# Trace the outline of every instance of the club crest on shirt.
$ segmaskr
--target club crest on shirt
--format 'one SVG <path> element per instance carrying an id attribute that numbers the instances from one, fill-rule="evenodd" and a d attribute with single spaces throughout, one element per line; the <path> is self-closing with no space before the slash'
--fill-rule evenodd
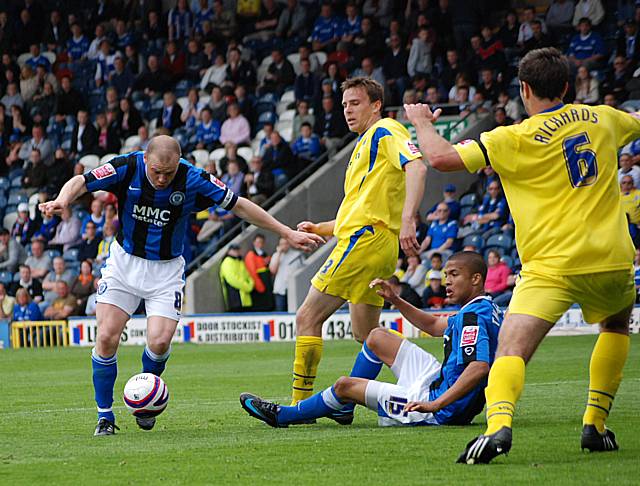
<path id="1" fill-rule="evenodd" d="M 467 145 L 473 142 L 473 139 L 466 139 L 462 141 L 457 144 L 461 146 Z"/>
<path id="2" fill-rule="evenodd" d="M 461 338 L 460 347 L 472 346 L 472 345 L 476 344 L 477 340 L 479 327 L 477 326 L 465 326 L 463 329 Z"/>
<path id="3" fill-rule="evenodd" d="M 412 155 L 419 154 L 420 152 L 420 151 L 411 141 L 407 141 L 406 144 L 409 151 Z"/>
<path id="4" fill-rule="evenodd" d="M 210 178 L 211 182 L 217 186 L 222 189 L 226 189 L 226 185 L 223 182 L 213 175 L 210 175 Z"/>
<path id="5" fill-rule="evenodd" d="M 107 163 L 94 169 L 91 172 L 97 180 L 100 180 L 112 176 L 117 172 L 111 163 Z"/>
<path id="6" fill-rule="evenodd" d="M 107 288 L 107 282 L 103 280 L 99 283 L 99 284 L 97 292 L 98 295 L 103 295 Z"/>
<path id="7" fill-rule="evenodd" d="M 170 204 L 177 206 L 182 205 L 185 199 L 185 195 L 183 192 L 177 191 L 175 192 L 174 192 L 170 195 L 169 200 Z"/>

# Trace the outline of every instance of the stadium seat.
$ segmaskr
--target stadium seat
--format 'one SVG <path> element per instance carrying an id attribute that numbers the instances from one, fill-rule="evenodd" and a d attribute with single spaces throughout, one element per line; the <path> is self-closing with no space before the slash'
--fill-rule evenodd
<path id="1" fill-rule="evenodd" d="M 287 110 L 285 111 L 279 115 L 279 120 L 280 122 L 289 121 L 293 121 L 294 117 L 295 117 L 296 111 L 294 110 Z"/>
<path id="2" fill-rule="evenodd" d="M 472 213 L 474 208 L 471 206 L 461 206 L 460 213 L 460 220 L 462 220 L 468 215 Z"/>
<path id="3" fill-rule="evenodd" d="M 57 257 L 61 256 L 61 255 L 60 251 L 56 250 L 47 250 L 46 253 L 49 257 L 52 260 Z"/>
<path id="4" fill-rule="evenodd" d="M 38 193 L 34 193 L 29 199 L 28 201 L 30 218 L 35 220 L 36 212 L 36 208 L 39 202 L 39 195 Z"/>
<path id="5" fill-rule="evenodd" d="M 183 112 L 184 111 L 187 109 L 187 108 L 189 104 L 189 100 L 187 96 L 183 96 L 179 98 L 178 97 L 176 101 L 180 106 Z"/>
<path id="6" fill-rule="evenodd" d="M 509 268 L 513 268 L 513 260 L 510 256 L 506 255 L 504 255 L 501 257 L 501 261 L 505 263 Z"/>
<path id="7" fill-rule="evenodd" d="M 280 129 L 280 134 L 283 139 L 288 142 L 293 142 L 292 138 L 293 136 L 293 127 L 291 126 L 287 126 L 285 127 Z"/>
<path id="8" fill-rule="evenodd" d="M 16 206 L 21 203 L 26 202 L 28 202 L 29 197 L 24 194 L 20 193 L 12 193 L 9 197 L 6 204 L 8 206 Z"/>
<path id="9" fill-rule="evenodd" d="M 293 90 L 289 90 L 284 92 L 280 100 L 281 103 L 290 103 L 288 104 L 295 102 L 295 93 Z"/>
<path id="10" fill-rule="evenodd" d="M 253 157 L 254 152 L 253 152 L 252 148 L 248 147 L 238 147 L 237 152 L 238 155 L 246 160 L 247 164 Z"/>
<path id="11" fill-rule="evenodd" d="M 287 60 L 289 60 L 293 66 L 296 75 L 298 75 L 301 73 L 300 60 L 300 54 L 298 53 L 293 53 L 286 56 Z"/>
<path id="12" fill-rule="evenodd" d="M 210 95 L 206 94 L 204 95 L 199 97 L 199 101 L 204 105 L 210 104 L 209 103 L 210 99 Z"/>
<path id="13" fill-rule="evenodd" d="M 124 143 L 123 148 L 127 148 L 127 151 L 132 151 L 134 147 L 138 146 L 140 143 L 141 138 L 137 135 L 132 135 L 127 138 Z"/>
<path id="14" fill-rule="evenodd" d="M 192 156 L 195 158 L 197 167 L 204 168 L 207 166 L 209 159 L 209 153 L 207 150 L 199 149 L 191 152 Z"/>
<path id="15" fill-rule="evenodd" d="M 19 67 L 22 67 L 30 57 L 32 57 L 29 51 L 18 56 L 17 61 Z"/>
<path id="16" fill-rule="evenodd" d="M 4 191 L 8 191 L 10 187 L 11 183 L 9 179 L 5 177 L 1 177 L 3 178 L 0 178 L 0 190 Z"/>
<path id="17" fill-rule="evenodd" d="M 474 246 L 477 250 L 481 250 L 484 246 L 484 241 L 482 237 L 478 234 L 474 234 L 467 236 L 463 241 L 463 246 L 467 246 L 470 245 Z"/>
<path id="18" fill-rule="evenodd" d="M 19 282 L 21 278 L 20 274 L 19 272 L 15 272 L 15 274 L 13 276 L 13 282 Z"/>
<path id="19" fill-rule="evenodd" d="M 274 129 L 280 132 L 281 132 L 286 129 L 291 128 L 293 127 L 293 123 L 292 120 L 279 120 L 276 124 Z"/>
<path id="20" fill-rule="evenodd" d="M 482 233 L 482 237 L 486 240 L 487 240 L 492 236 L 498 233 L 500 233 L 501 229 L 500 227 L 495 227 L 487 230 Z"/>
<path id="21" fill-rule="evenodd" d="M 314 52 L 314 54 L 316 57 L 320 66 L 324 66 L 327 61 L 327 55 L 325 52 L 321 51 L 316 51 L 318 52 Z"/>
<path id="22" fill-rule="evenodd" d="M 4 284 L 6 288 L 13 280 L 13 275 L 11 272 L 7 271 L 3 271 L 1 272 L 0 273 L 0 283 Z"/>
<path id="23" fill-rule="evenodd" d="M 15 177 L 11 179 L 11 187 L 12 189 L 17 188 L 21 189 L 22 187 L 22 183 L 21 176 L 19 177 Z"/>
<path id="24" fill-rule="evenodd" d="M 501 247 L 506 251 L 510 251 L 513 242 L 511 237 L 503 233 L 495 234 L 489 237 L 489 238 L 486 242 L 486 248 L 493 247 Z"/>
<path id="25" fill-rule="evenodd" d="M 9 207 L 7 207 L 7 212 L 4 217 L 3 220 L 3 227 L 8 230 L 11 231 L 12 228 L 14 224 L 17 219 L 18 215 L 15 209 L 9 211 Z"/>
<path id="26" fill-rule="evenodd" d="M 100 162 L 100 158 L 96 155 L 90 154 L 82 157 L 78 162 L 84 166 L 86 170 L 90 170 L 94 169 L 98 166 Z"/>
<path id="27" fill-rule="evenodd" d="M 75 248 L 71 248 L 67 250 L 62 255 L 65 262 L 74 262 L 78 260 L 79 249 Z"/>
<path id="28" fill-rule="evenodd" d="M 102 165 L 106 163 L 111 161 L 111 160 L 119 155 L 120 154 L 111 153 L 103 156 L 100 160 L 99 165 Z"/>
<path id="29" fill-rule="evenodd" d="M 463 196 L 460 200 L 460 205 L 463 207 L 467 206 L 472 207 L 476 205 L 477 203 L 477 198 L 476 194 L 474 194 L 470 193 Z"/>
<path id="30" fill-rule="evenodd" d="M 511 251 L 511 257 L 514 259 L 518 258 L 519 260 L 519 255 L 516 247 L 514 247 Z"/>

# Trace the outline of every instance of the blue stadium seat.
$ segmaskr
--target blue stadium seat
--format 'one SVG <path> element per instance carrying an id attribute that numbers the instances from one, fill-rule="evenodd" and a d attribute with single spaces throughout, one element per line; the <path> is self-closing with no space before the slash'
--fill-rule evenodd
<path id="1" fill-rule="evenodd" d="M 267 123 L 271 123 L 275 124 L 276 120 L 276 115 L 274 112 L 268 111 L 264 111 L 266 112 L 261 113 L 258 118 L 258 130 L 262 128 L 263 125 Z"/>
<path id="2" fill-rule="evenodd" d="M 519 255 L 516 247 L 514 247 L 511 252 L 511 255 L 510 255 L 515 261 L 515 259 L 519 259 Z"/>
<path id="3" fill-rule="evenodd" d="M 510 256 L 506 255 L 504 255 L 501 257 L 501 261 L 505 263 L 509 268 L 513 268 L 513 260 Z"/>
<path id="4" fill-rule="evenodd" d="M 66 262 L 70 263 L 71 262 L 77 262 L 78 258 L 79 250 L 76 248 L 72 248 L 67 250 L 62 255 L 65 261 Z"/>
<path id="5" fill-rule="evenodd" d="M 482 234 L 483 239 L 487 240 L 492 236 L 498 233 L 500 233 L 501 229 L 498 227 L 493 227 L 495 228 L 491 228 L 483 233 Z"/>
<path id="6" fill-rule="evenodd" d="M 11 185 L 11 183 L 9 179 L 5 177 L 1 177 L 3 178 L 0 178 L 0 190 L 7 191 L 8 191 Z"/>
<path id="7" fill-rule="evenodd" d="M 56 257 L 61 256 L 61 255 L 60 251 L 56 250 L 47 250 L 46 252 L 51 260 L 52 260 Z"/>
<path id="8" fill-rule="evenodd" d="M 21 177 L 22 179 L 22 174 L 20 174 L 20 176 L 13 178 L 12 177 L 11 184 L 11 188 L 22 188 L 22 182 Z"/>
<path id="9" fill-rule="evenodd" d="M 476 205 L 478 201 L 477 202 L 477 198 L 476 194 L 471 193 L 463 196 L 460 200 L 460 204 L 462 207 L 466 206 L 470 206 L 472 207 Z"/>
<path id="10" fill-rule="evenodd" d="M 461 206 L 460 214 L 460 218 L 458 218 L 462 221 L 465 217 L 473 212 L 473 207 L 471 206 Z"/>
<path id="11" fill-rule="evenodd" d="M 28 202 L 28 196 L 25 195 L 20 193 L 10 193 L 9 197 L 7 201 L 7 205 L 12 206 L 16 206 L 21 203 L 26 202 Z"/>
<path id="12" fill-rule="evenodd" d="M 501 247 L 506 251 L 510 251 L 513 243 L 512 239 L 510 236 L 503 233 L 498 234 L 493 234 L 486 242 L 486 248 L 493 247 Z"/>
<path id="13" fill-rule="evenodd" d="M 82 222 L 86 217 L 89 213 L 87 210 L 83 209 L 78 209 L 74 211 L 75 216 Z"/>
<path id="14" fill-rule="evenodd" d="M 484 246 L 484 241 L 481 235 L 476 234 L 472 234 L 464 238 L 463 242 L 463 246 L 473 245 L 479 252 Z"/>
<path id="15" fill-rule="evenodd" d="M 16 272 L 13 276 L 13 282 L 19 282 L 21 277 L 20 276 L 20 272 Z"/>
<path id="16" fill-rule="evenodd" d="M 1 272 L 0 273 L 0 283 L 4 284 L 6 288 L 13 280 L 13 275 L 11 272 L 7 271 L 3 271 Z"/>

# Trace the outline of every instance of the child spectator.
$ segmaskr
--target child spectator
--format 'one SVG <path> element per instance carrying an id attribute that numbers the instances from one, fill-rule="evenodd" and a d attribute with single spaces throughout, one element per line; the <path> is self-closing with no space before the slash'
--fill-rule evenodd
<path id="1" fill-rule="evenodd" d="M 425 289 L 422 295 L 422 303 L 424 308 L 440 309 L 445 306 L 446 292 L 445 288 L 442 284 L 442 273 L 439 271 L 432 271 L 429 280 L 429 284 Z"/>
<path id="2" fill-rule="evenodd" d="M 307 161 L 313 161 L 321 154 L 322 150 L 319 137 L 316 134 L 312 133 L 312 128 L 310 123 L 303 123 L 301 126 L 301 134 L 292 145 L 292 151 L 299 159 L 303 159 Z"/>
<path id="3" fill-rule="evenodd" d="M 221 128 L 220 121 L 212 119 L 212 112 L 210 108 L 206 107 L 201 110 L 201 121 L 197 124 L 196 131 L 196 148 L 200 149 L 213 150 L 219 143 Z"/>

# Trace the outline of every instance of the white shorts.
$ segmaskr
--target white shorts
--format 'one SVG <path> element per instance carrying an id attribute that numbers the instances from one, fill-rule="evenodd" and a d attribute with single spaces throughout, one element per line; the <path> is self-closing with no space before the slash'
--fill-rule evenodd
<path id="1" fill-rule="evenodd" d="M 126 253 L 116 240 L 111 244 L 109 256 L 101 270 L 102 278 L 99 285 L 96 299 L 97 303 L 107 303 L 117 306 L 129 315 L 133 314 L 143 298 L 147 316 L 160 316 L 179 321 L 183 297 L 185 261 L 182 256 L 169 260 L 148 260 Z"/>
<path id="2" fill-rule="evenodd" d="M 432 413 L 404 412 L 404 406 L 410 401 L 429 401 L 429 387 L 440 375 L 441 365 L 435 357 L 415 344 L 405 339 L 401 345 L 391 369 L 397 379 L 397 384 L 375 381 L 370 381 L 367 386 L 365 394 L 365 403 L 368 408 L 379 413 L 379 425 L 383 426 L 402 425 L 433 425 L 438 424 Z"/>

